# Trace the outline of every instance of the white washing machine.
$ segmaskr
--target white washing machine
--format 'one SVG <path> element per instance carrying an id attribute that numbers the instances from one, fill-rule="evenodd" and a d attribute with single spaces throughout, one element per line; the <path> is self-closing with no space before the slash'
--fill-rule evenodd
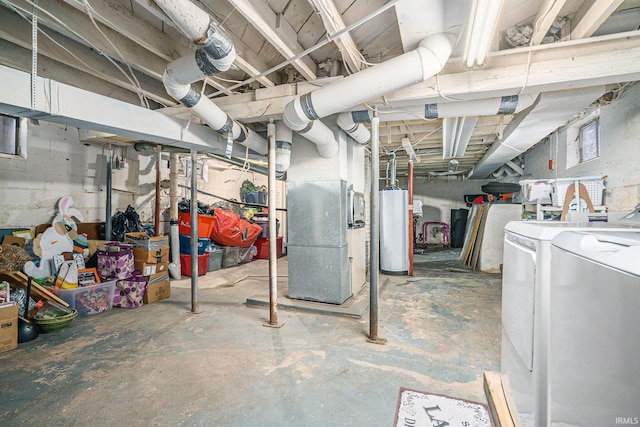
<path id="1" fill-rule="evenodd" d="M 551 265 L 554 272 L 550 294 L 550 329 L 549 362 L 550 421 L 552 426 L 609 426 L 640 423 L 640 235 L 608 231 L 604 232 L 568 232 L 560 234 L 551 241 Z"/>
<path id="2" fill-rule="evenodd" d="M 507 224 L 505 228 L 503 264 L 502 295 L 502 342 L 501 371 L 508 375 L 513 397 L 523 426 L 540 427 L 549 425 L 548 357 L 550 300 L 549 293 L 553 271 L 551 265 L 551 240 L 560 233 L 565 231 L 598 230 L 616 230 L 640 233 L 640 223 L 604 223 L 600 222 L 588 223 L 580 223 L 537 221 L 515 221 Z"/>

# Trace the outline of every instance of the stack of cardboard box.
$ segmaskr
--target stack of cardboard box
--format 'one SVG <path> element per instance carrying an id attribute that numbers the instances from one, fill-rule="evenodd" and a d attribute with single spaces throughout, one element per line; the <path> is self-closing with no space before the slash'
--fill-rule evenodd
<path id="1" fill-rule="evenodd" d="M 133 245 L 135 270 L 140 271 L 143 275 L 147 277 L 147 288 L 144 296 L 143 303 L 148 304 L 162 300 L 170 297 L 170 286 L 168 270 L 169 268 L 169 241 L 167 236 L 160 236 L 150 237 L 144 232 L 125 233 L 125 242 Z"/>

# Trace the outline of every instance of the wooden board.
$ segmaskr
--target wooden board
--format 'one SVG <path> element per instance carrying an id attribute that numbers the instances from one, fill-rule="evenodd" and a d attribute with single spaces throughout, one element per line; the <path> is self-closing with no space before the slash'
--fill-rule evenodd
<path id="1" fill-rule="evenodd" d="M 474 271 L 477 269 L 484 233 L 485 225 L 487 221 L 488 213 L 491 206 L 490 204 L 486 204 L 482 212 L 479 222 L 478 231 L 476 237 L 475 243 L 473 249 L 472 257 L 470 265 Z"/>
<path id="2" fill-rule="evenodd" d="M 474 232 L 474 229 L 480 208 L 481 205 L 475 205 L 472 206 L 470 215 L 466 225 L 465 234 L 463 245 L 463 248 L 461 252 L 460 259 L 466 266 L 468 257 L 472 244 L 472 236 Z"/>
<path id="3" fill-rule="evenodd" d="M 473 252 L 476 245 L 479 230 L 483 215 L 486 208 L 486 204 L 477 204 L 477 213 L 473 221 L 471 232 L 469 238 L 468 245 L 464 261 L 464 264 L 469 266 L 471 265 Z"/>
<path id="4" fill-rule="evenodd" d="M 31 288 L 31 295 L 34 300 L 49 300 L 57 302 L 65 307 L 69 307 L 69 304 L 57 296 L 38 284 L 32 281 Z M 26 290 L 28 285 L 28 278 L 23 272 L 0 272 L 0 280 L 5 280 L 10 283 L 11 286 L 17 286 Z"/>
<path id="5" fill-rule="evenodd" d="M 501 373 L 484 371 L 484 388 L 488 404 L 495 423 L 496 427 L 520 427 L 519 417 L 512 398 L 508 378 Z"/>

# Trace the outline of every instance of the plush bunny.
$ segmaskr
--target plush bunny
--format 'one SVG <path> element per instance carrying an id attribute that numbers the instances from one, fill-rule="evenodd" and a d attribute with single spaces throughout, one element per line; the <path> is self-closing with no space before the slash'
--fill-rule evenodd
<path id="1" fill-rule="evenodd" d="M 25 264 L 24 271 L 27 275 L 37 278 L 51 276 L 55 274 L 51 266 L 53 257 L 64 252 L 72 252 L 74 247 L 74 240 L 78 239 L 77 226 L 72 217 L 74 217 L 81 221 L 85 218 L 77 209 L 70 207 L 74 204 L 71 196 L 63 196 L 58 203 L 58 212 L 52 222 L 52 226 L 48 228 L 34 239 L 33 246 L 34 253 L 40 257 L 40 265 L 36 266 L 32 261 Z M 88 256 L 88 248 L 83 255 Z"/>

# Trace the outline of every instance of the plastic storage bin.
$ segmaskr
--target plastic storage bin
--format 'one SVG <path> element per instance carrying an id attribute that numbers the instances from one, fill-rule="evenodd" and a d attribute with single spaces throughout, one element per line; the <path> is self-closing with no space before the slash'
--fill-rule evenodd
<path id="1" fill-rule="evenodd" d="M 181 274 L 184 276 L 191 277 L 191 255 L 181 254 L 180 253 L 181 270 Z M 200 255 L 198 255 L 198 262 L 197 260 L 198 268 L 198 276 L 206 275 L 208 266 L 209 254 L 207 253 Z"/>
<path id="2" fill-rule="evenodd" d="M 221 248 L 217 248 L 208 252 L 209 254 L 208 264 L 207 271 L 209 272 L 216 271 L 222 268 L 222 263 L 223 251 Z"/>
<path id="3" fill-rule="evenodd" d="M 198 238 L 209 238 L 213 230 L 214 222 L 214 216 L 206 215 L 198 214 Z M 191 233 L 190 228 L 190 212 L 180 212 L 179 219 L 179 234 L 190 236 Z"/>
<path id="4" fill-rule="evenodd" d="M 191 247 L 190 240 L 191 240 L 189 235 L 184 235 L 180 234 L 179 237 L 180 249 L 180 253 L 190 255 L 191 253 Z M 198 255 L 203 255 L 210 241 L 208 238 L 198 238 Z"/>
<path id="5" fill-rule="evenodd" d="M 560 178 L 552 181 L 553 186 L 552 199 L 553 205 L 560 208 L 564 203 L 567 190 L 569 186 L 577 181 L 585 186 L 590 199 L 594 206 L 598 206 L 602 205 L 602 200 L 604 188 L 604 180 L 599 177 L 582 177 L 578 178 Z"/>
<path id="6" fill-rule="evenodd" d="M 69 307 L 78 311 L 78 316 L 82 317 L 100 313 L 112 309 L 112 304 L 116 280 L 112 280 L 91 286 L 72 288 L 74 289 L 60 289 L 52 288 L 56 295 L 69 304 Z"/>
<path id="7" fill-rule="evenodd" d="M 268 238 L 268 218 L 266 215 L 262 215 L 258 214 L 253 217 L 254 222 L 262 227 L 262 231 L 258 238 Z M 279 231 L 279 219 L 276 219 L 276 235 Z"/>
<path id="8" fill-rule="evenodd" d="M 257 253 L 255 258 L 260 259 L 269 259 L 269 239 L 264 238 L 260 238 L 256 240 L 255 245 L 257 249 Z M 276 246 L 277 250 L 277 259 L 283 256 L 283 237 L 277 237 L 277 242 Z"/>

